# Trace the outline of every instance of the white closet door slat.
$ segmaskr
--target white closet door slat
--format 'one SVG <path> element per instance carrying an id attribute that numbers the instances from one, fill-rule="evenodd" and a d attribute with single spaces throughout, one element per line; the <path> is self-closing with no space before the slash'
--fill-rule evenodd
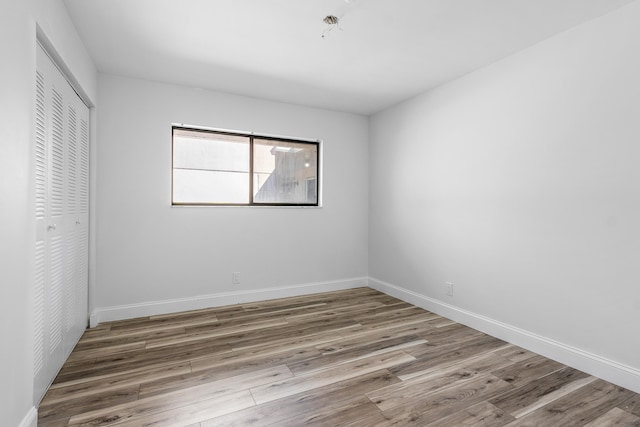
<path id="1" fill-rule="evenodd" d="M 54 353 L 62 342 L 63 286 L 63 240 L 62 236 L 55 236 L 50 239 L 50 291 L 49 295 L 50 313 L 49 323 L 50 345 L 49 353 Z"/>
<path id="2" fill-rule="evenodd" d="M 46 184 L 47 174 L 45 150 L 46 139 L 45 94 L 45 83 L 42 73 L 37 72 L 36 79 L 36 121 L 35 132 L 36 136 L 35 145 L 35 181 L 36 185 L 35 194 L 35 207 L 36 219 L 44 220 L 45 216 L 45 210 Z"/>
<path id="3" fill-rule="evenodd" d="M 53 219 L 61 218 L 63 214 L 64 194 L 64 118 L 63 95 L 54 88 L 53 89 L 52 133 L 51 148 L 51 172 L 51 184 L 49 189 L 50 201 L 50 212 Z"/>
<path id="4" fill-rule="evenodd" d="M 43 368 L 44 362 L 44 304 L 45 258 L 44 223 L 45 217 L 47 177 L 46 138 L 46 110 L 45 79 L 41 71 L 36 72 L 36 103 L 35 126 L 35 209 L 36 231 L 34 274 L 34 338 L 34 377 L 37 377 Z"/>
<path id="5" fill-rule="evenodd" d="M 66 192 L 67 196 L 66 207 L 66 213 L 72 216 L 76 216 L 77 212 L 78 183 L 77 182 L 77 160 L 78 155 L 77 151 L 78 139 L 78 130 L 77 132 L 78 119 L 75 108 L 69 105 L 68 112 L 68 126 L 69 128 L 67 150 L 67 177 Z"/>
<path id="6" fill-rule="evenodd" d="M 83 215 L 89 213 L 89 129 L 88 116 L 81 119 L 80 130 L 79 153 L 79 213 Z"/>
<path id="7" fill-rule="evenodd" d="M 34 377 L 42 370 L 44 363 L 44 285 L 45 249 L 44 241 L 37 241 L 35 248 L 35 302 L 34 331 Z"/>
<path id="8" fill-rule="evenodd" d="M 64 283 L 64 289 L 63 293 L 64 303 L 64 332 L 67 333 L 72 330 L 75 320 L 75 311 L 76 285 L 75 281 L 76 275 L 76 265 L 78 261 L 76 254 L 77 250 L 77 234 L 75 229 L 71 228 L 65 235 L 66 245 L 65 260 Z M 64 349 L 69 351 L 72 349 Z"/>
<path id="9" fill-rule="evenodd" d="M 86 318 L 88 295 L 89 249 L 89 120 L 88 109 L 84 109 L 83 114 L 80 118 L 80 131 L 78 143 L 78 170 L 79 174 L 78 185 L 78 253 L 78 258 L 76 278 L 76 292 L 78 296 L 76 300 L 78 306 L 76 310 L 77 315 L 86 323 Z M 82 319 L 83 314 L 86 317 Z"/>

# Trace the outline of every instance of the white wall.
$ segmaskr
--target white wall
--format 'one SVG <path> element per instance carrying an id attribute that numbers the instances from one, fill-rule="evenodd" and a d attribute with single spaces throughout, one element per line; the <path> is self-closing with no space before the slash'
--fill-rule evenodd
<path id="1" fill-rule="evenodd" d="M 22 0 L 3 3 L 0 18 L 0 55 L 2 62 L 0 69 L 0 248 L 0 336 L 5 346 L 0 354 L 0 407 L 3 425 L 13 426 L 34 421 L 33 401 L 32 352 L 33 302 L 32 287 L 32 250 L 35 239 L 35 224 L 33 220 L 31 156 L 33 128 L 36 36 L 37 23 L 94 103 L 97 90 L 95 69 L 75 31 L 62 2 L 57 0 Z"/>
<path id="2" fill-rule="evenodd" d="M 340 285 L 366 284 L 367 268 L 368 148 L 368 122 L 367 117 L 327 111 L 184 87 L 101 74 L 99 78 L 100 109 L 98 118 L 97 237 L 97 288 L 94 311 L 97 321 L 155 312 L 196 307 L 200 297 L 246 291 L 245 299 L 257 295 L 252 291 L 335 281 Z M 324 204 L 323 208 L 170 207 L 171 157 L 171 123 L 178 123 L 323 140 L 324 159 L 323 182 Z M 202 304 L 237 302 L 238 295 L 225 299 L 206 299 Z M 190 300 L 183 304 L 144 304 L 185 298 Z M 241 285 L 231 285 L 231 274 L 240 271 Z M 257 298 L 275 295 L 261 293 Z M 311 287 L 308 292 L 325 288 Z"/>
<path id="3" fill-rule="evenodd" d="M 434 303 L 434 307 L 459 313 L 461 318 L 503 322 L 511 332 L 532 332 L 531 338 L 561 343 L 563 348 L 632 371 L 625 384 L 640 391 L 640 157 L 640 1 L 557 36 L 491 66 L 373 116 L 371 121 L 370 174 L 370 275 L 379 286 Z M 454 283 L 454 297 L 445 296 L 445 281 Z"/>

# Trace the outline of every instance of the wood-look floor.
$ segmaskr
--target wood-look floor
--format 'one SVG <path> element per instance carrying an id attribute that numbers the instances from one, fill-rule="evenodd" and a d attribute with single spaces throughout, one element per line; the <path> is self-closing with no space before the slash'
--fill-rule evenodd
<path id="1" fill-rule="evenodd" d="M 368 288 L 327 293 L 109 323 L 86 331 L 39 407 L 39 426 L 95 425 L 140 426 L 405 426 L 640 426 L 640 396 L 632 392 Z"/>

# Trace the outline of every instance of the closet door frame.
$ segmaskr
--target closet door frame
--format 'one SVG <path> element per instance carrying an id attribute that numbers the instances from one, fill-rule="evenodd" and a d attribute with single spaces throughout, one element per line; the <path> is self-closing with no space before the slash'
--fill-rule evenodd
<path id="1" fill-rule="evenodd" d="M 35 209 L 34 304 L 34 403 L 39 402 L 88 324 L 89 196 L 89 146 L 90 116 L 89 109 L 44 47 L 38 42 L 36 55 L 35 110 L 35 144 L 33 159 L 33 170 L 35 177 Z"/>

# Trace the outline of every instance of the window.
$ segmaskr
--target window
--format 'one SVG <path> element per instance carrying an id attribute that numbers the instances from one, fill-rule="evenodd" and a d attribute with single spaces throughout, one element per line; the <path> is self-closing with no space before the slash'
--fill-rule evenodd
<path id="1" fill-rule="evenodd" d="M 296 140 L 218 131 L 194 129 L 174 126 L 172 138 L 173 142 L 172 205 L 265 205 L 288 206 L 318 206 L 319 143 Z"/>

